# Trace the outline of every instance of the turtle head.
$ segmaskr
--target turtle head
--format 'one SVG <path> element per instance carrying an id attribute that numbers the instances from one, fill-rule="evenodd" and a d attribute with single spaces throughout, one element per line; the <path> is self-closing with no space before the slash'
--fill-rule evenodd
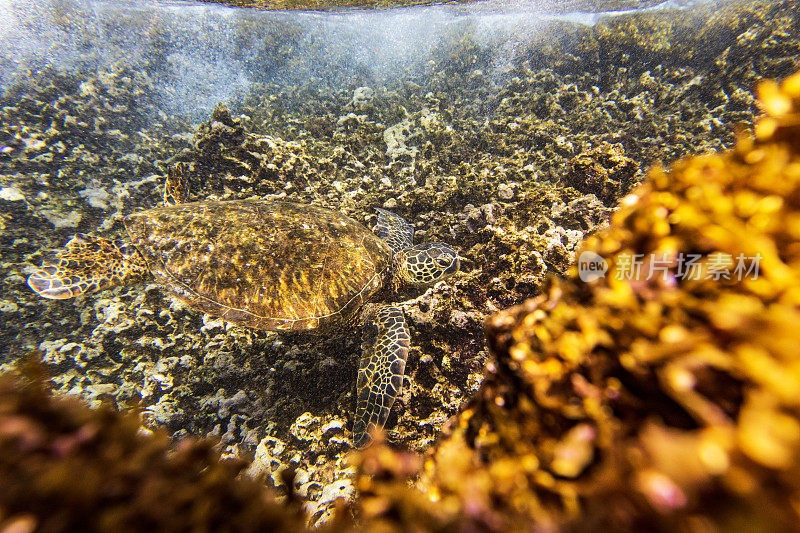
<path id="1" fill-rule="evenodd" d="M 448 245 L 441 243 L 429 243 L 414 246 L 397 253 L 396 257 L 400 277 L 405 283 L 417 286 L 430 285 L 447 278 L 458 271 L 460 266 L 460 261 L 456 252 Z"/>

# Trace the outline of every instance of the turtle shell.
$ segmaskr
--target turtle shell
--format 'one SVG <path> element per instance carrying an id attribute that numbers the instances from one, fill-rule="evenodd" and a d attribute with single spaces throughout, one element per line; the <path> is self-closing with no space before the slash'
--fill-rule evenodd
<path id="1" fill-rule="evenodd" d="M 330 327 L 347 323 L 381 286 L 391 262 L 391 249 L 363 225 L 333 210 L 293 203 L 258 200 L 231 201 L 207 201 L 155 208 L 130 215 L 123 221 L 130 240 L 141 254 L 151 272 L 189 306 L 243 326 L 274 331 L 291 331 Z"/>

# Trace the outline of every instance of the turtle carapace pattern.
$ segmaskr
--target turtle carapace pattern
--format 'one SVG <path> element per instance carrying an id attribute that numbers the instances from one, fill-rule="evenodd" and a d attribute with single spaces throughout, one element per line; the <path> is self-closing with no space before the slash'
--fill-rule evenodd
<path id="1" fill-rule="evenodd" d="M 350 322 L 359 308 L 382 286 L 391 264 L 391 253 L 387 245 L 365 227 L 340 213 L 322 208 L 286 202 L 266 202 L 259 200 L 211 201 L 161 207 L 131 215 L 124 221 L 131 243 L 140 253 L 149 271 L 192 307 L 243 326 L 272 331 L 328 330 Z"/>
<path id="2" fill-rule="evenodd" d="M 413 245 L 413 227 L 396 214 L 380 209 L 374 233 L 351 218 L 333 210 L 291 202 L 252 199 L 226 201 L 205 201 L 163 206 L 131 214 L 123 220 L 126 235 L 116 240 L 86 235 L 75 236 L 57 256 L 28 277 L 28 286 L 46 299 L 65 299 L 108 287 L 152 277 L 190 307 L 241 326 L 280 332 L 311 331 L 331 336 L 358 323 L 373 333 L 366 335 L 357 378 L 357 397 L 352 440 L 357 448 L 369 443 L 371 428 L 383 426 L 401 387 L 411 337 L 401 308 L 383 303 L 405 285 L 420 286 L 433 284 L 459 271 L 459 258 L 453 249 L 442 243 Z M 181 198 L 180 189 L 169 189 L 168 199 Z"/>

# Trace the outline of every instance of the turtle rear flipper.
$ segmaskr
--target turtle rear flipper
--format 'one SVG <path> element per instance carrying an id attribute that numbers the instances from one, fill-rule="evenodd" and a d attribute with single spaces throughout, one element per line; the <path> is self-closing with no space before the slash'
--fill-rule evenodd
<path id="1" fill-rule="evenodd" d="M 391 306 L 379 307 L 373 319 L 377 330 L 377 336 L 365 342 L 363 354 L 360 361 L 357 382 L 357 401 L 352 440 L 355 447 L 360 448 L 370 443 L 369 431 L 374 427 L 382 427 L 388 417 L 391 408 L 401 389 L 410 342 L 410 334 L 401 309 Z M 371 314 L 366 309 L 365 314 Z"/>
<path id="2" fill-rule="evenodd" d="M 75 274 L 71 274 L 69 270 L 64 268 L 58 264 L 51 264 L 45 263 L 42 267 L 28 277 L 27 283 L 31 289 L 41 296 L 48 299 L 68 299 L 96 289 L 97 284 L 97 280 L 90 278 L 85 279 L 79 275 Z"/>
<path id="3" fill-rule="evenodd" d="M 103 289 L 142 277 L 148 272 L 147 267 L 133 248 L 121 242 L 82 234 L 78 234 L 69 241 L 64 250 L 60 251 L 52 262 L 44 262 L 42 267 L 28 277 L 27 284 L 35 292 L 44 298 L 53 299 L 67 299 L 86 293 Z"/>

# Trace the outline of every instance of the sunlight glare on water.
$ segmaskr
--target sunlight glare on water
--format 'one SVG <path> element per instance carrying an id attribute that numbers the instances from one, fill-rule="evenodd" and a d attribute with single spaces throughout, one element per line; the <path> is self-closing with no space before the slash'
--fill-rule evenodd
<path id="1" fill-rule="evenodd" d="M 588 24 L 608 15 L 580 10 L 566 11 L 564 5 L 526 2 L 481 2 L 462 5 L 426 6 L 378 10 L 349 10 L 337 12 L 266 12 L 224 7 L 206 3 L 47 0 L 3 1 L 0 5 L 0 55 L 0 83 L 7 86 L 20 69 L 30 68 L 86 66 L 101 67 L 114 63 L 137 64 L 143 60 L 153 65 L 150 73 L 161 86 L 166 107 L 195 115 L 209 111 L 215 104 L 247 91 L 252 82 L 270 80 L 279 82 L 334 75 L 339 69 L 366 72 L 377 78 L 420 69 L 430 60 L 433 49 L 469 30 L 472 39 L 483 45 L 505 43 L 496 59 L 499 71 L 514 58 L 516 43 L 535 40 L 546 20 L 558 19 Z M 270 36 L 278 31 L 295 36 L 284 44 L 283 63 L 261 61 L 271 45 Z"/>

